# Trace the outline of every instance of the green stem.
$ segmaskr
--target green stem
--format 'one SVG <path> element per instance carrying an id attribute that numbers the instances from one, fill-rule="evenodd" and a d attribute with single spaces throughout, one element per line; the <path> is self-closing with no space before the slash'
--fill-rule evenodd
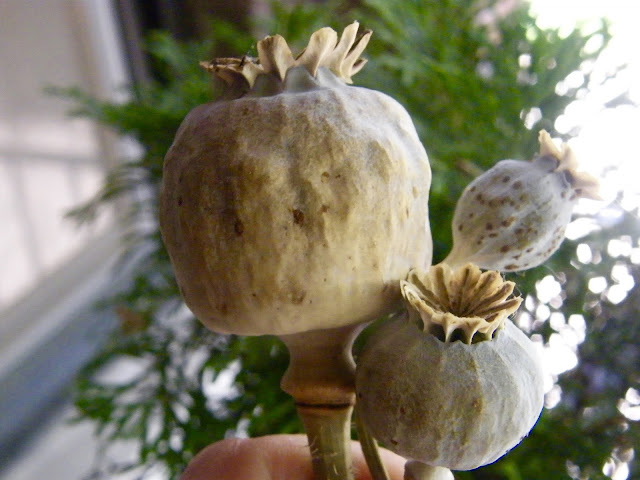
<path id="1" fill-rule="evenodd" d="M 352 406 L 337 408 L 323 408 L 298 406 L 298 413 L 304 424 L 308 439 L 311 452 L 314 475 L 316 480 L 353 480 L 351 450 L 350 429 Z"/>
<path id="2" fill-rule="evenodd" d="M 373 480 L 389 480 L 389 476 L 380 456 L 377 442 L 370 432 L 358 413 L 356 405 L 355 422 L 358 436 L 366 462 L 370 471 Z"/>
<path id="3" fill-rule="evenodd" d="M 351 416 L 355 402 L 355 364 L 351 352 L 354 339 L 362 327 L 356 325 L 341 328 L 306 332 L 281 337 L 290 352 L 290 364 L 281 382 L 282 389 L 293 397 L 297 407 L 298 413 L 303 422 L 309 441 L 313 463 L 315 480 L 353 480 L 350 433 L 351 423 Z"/>

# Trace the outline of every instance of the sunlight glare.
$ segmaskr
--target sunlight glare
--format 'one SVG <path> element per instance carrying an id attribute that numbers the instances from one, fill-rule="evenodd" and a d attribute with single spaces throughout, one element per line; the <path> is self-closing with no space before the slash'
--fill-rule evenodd
<path id="1" fill-rule="evenodd" d="M 537 24 L 543 28 L 559 28 L 564 31 L 578 27 L 586 32 L 593 31 L 595 23 L 599 18 L 606 18 L 610 21 L 612 37 L 607 47 L 595 64 L 589 91 L 584 98 L 571 104 L 558 119 L 555 126 L 560 133 L 579 133 L 569 142 L 583 169 L 601 179 L 601 195 L 605 202 L 613 202 L 620 190 L 634 193 L 626 196 L 624 208 L 630 210 L 640 206 L 640 187 L 636 179 L 640 173 L 640 143 L 638 139 L 638 127 L 640 123 L 640 55 L 636 46 L 640 44 L 640 9 L 627 0 L 592 1 L 576 0 L 531 0 L 531 9 L 537 20 Z M 559 89 L 580 87 L 584 78 L 581 72 L 573 72 L 559 85 Z M 598 85 L 622 65 L 627 65 L 616 77 Z M 597 42 L 603 40 L 595 38 L 586 48 L 592 51 L 598 48 Z"/>

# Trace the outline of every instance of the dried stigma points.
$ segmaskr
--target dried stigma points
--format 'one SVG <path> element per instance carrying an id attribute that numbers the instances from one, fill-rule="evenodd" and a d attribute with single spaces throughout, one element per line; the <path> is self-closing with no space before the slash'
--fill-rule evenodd
<path id="1" fill-rule="evenodd" d="M 317 77 L 319 68 L 324 67 L 328 69 L 338 78 L 348 84 L 352 83 L 352 76 L 359 72 L 365 65 L 366 59 L 360 57 L 373 33 L 369 29 L 358 35 L 359 22 L 354 22 L 345 28 L 339 42 L 337 34 L 333 29 L 326 27 L 314 32 L 311 36 L 307 47 L 298 56 L 294 57 L 285 39 L 279 35 L 269 36 L 257 43 L 258 58 L 245 57 L 239 58 L 222 58 L 207 62 L 201 62 L 201 66 L 216 75 L 230 85 L 240 80 L 245 80 L 249 87 L 253 88 L 259 75 L 276 75 L 280 81 L 284 81 L 288 71 L 296 67 L 304 67 L 312 77 Z"/>
<path id="2" fill-rule="evenodd" d="M 564 238 L 564 231 L 571 219 L 572 211 L 579 197 L 597 199 L 598 182 L 594 177 L 577 170 L 577 162 L 571 149 L 565 144 L 559 150 L 546 131 L 540 131 L 540 154 L 531 162 L 512 160 L 503 160 L 477 178 L 466 188 L 457 204 L 453 221 L 453 249 L 445 260 L 453 269 L 472 261 L 482 268 L 503 271 L 514 271 L 532 268 L 541 264 L 555 252 Z"/>
<path id="3" fill-rule="evenodd" d="M 443 263 L 430 268 L 424 273 L 413 270 L 407 280 L 401 282 L 401 290 L 411 317 L 420 319 L 424 331 L 430 332 L 446 342 L 459 339 L 468 344 L 479 341 L 491 339 L 495 331 L 503 326 L 506 319 L 520 307 L 521 297 L 508 298 L 512 295 L 515 286 L 513 282 L 503 280 L 500 274 L 495 271 L 481 272 L 477 265 L 469 264 L 453 272 L 447 264 Z"/>

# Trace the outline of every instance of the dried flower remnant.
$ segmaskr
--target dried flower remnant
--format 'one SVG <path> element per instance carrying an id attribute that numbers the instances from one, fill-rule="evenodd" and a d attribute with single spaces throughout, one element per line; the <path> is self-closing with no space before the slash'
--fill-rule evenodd
<path id="1" fill-rule="evenodd" d="M 432 267 L 422 274 L 417 271 L 410 272 L 408 280 L 401 282 L 401 290 L 404 298 L 408 305 L 409 315 L 420 319 L 423 329 L 439 337 L 446 342 L 459 339 L 468 344 L 491 339 L 497 329 L 503 327 L 505 320 L 520 307 L 521 297 L 511 297 L 515 286 L 513 282 L 503 280 L 500 274 L 495 271 L 482 272 L 476 265 L 468 264 L 454 272 L 447 264 L 443 263 Z"/>
<path id="2" fill-rule="evenodd" d="M 207 62 L 200 62 L 201 66 L 219 77 L 231 86 L 239 80 L 244 80 L 249 88 L 253 88 L 259 76 L 268 74 L 275 75 L 281 82 L 285 82 L 286 77 L 290 70 L 296 67 L 302 67 L 313 77 L 317 77 L 319 68 L 324 67 L 331 71 L 337 78 L 348 84 L 353 84 L 352 77 L 366 65 L 366 59 L 360 57 L 369 42 L 372 32 L 368 29 L 358 36 L 358 23 L 355 22 L 346 27 L 339 41 L 336 32 L 328 27 L 322 28 L 311 35 L 308 45 L 300 55 L 294 57 L 285 39 L 280 34 L 267 37 L 257 44 L 259 58 L 245 57 L 239 58 L 220 58 Z"/>
<path id="3" fill-rule="evenodd" d="M 469 262 L 473 262 L 482 268 L 503 271 L 516 271 L 532 268 L 541 264 L 555 252 L 564 238 L 564 231 L 571 219 L 572 211 L 579 197 L 597 199 L 598 182 L 594 177 L 578 170 L 578 165 L 574 154 L 565 143 L 558 149 L 546 131 L 541 131 L 539 136 L 540 154 L 531 162 L 512 160 L 503 160 L 473 181 L 464 191 L 456 206 L 453 222 L 453 247 L 445 262 L 456 268 Z"/>

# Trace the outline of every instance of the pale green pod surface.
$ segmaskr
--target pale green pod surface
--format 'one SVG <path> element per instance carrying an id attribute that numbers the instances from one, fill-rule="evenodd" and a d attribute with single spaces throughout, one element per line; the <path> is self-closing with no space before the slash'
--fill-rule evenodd
<path id="1" fill-rule="evenodd" d="M 494 462 L 521 441 L 529 432 L 539 417 L 543 404 L 543 384 L 540 364 L 531 342 L 511 321 L 506 321 L 504 328 L 495 332 L 492 340 L 469 344 L 458 341 L 446 343 L 402 317 L 390 322 L 369 339 L 357 363 L 356 388 L 359 413 L 377 439 L 387 448 L 404 457 L 455 470 L 469 470 Z"/>
<path id="2" fill-rule="evenodd" d="M 364 62 L 359 58 L 370 33 L 357 37 L 358 23 L 348 26 L 339 42 L 333 29 L 322 29 L 314 33 L 304 54 L 294 58 L 281 36 L 268 37 L 257 44 L 261 59 L 223 59 L 205 66 L 230 83 L 232 96 L 194 109 L 183 122 L 165 159 L 159 209 L 161 230 L 185 303 L 206 326 L 219 332 L 249 335 L 285 335 L 312 330 L 334 328 L 370 321 L 393 310 L 400 304 L 399 282 L 411 268 L 429 266 L 432 253 L 427 204 L 431 175 L 428 158 L 407 111 L 397 102 L 380 92 L 347 85 Z"/>

